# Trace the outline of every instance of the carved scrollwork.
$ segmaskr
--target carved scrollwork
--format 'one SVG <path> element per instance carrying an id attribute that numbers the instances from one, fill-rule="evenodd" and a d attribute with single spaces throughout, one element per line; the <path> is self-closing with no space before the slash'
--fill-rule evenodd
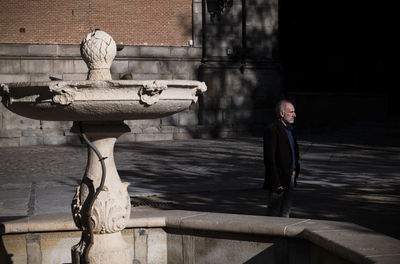
<path id="1" fill-rule="evenodd" d="M 159 83 L 158 81 L 153 81 L 153 82 L 146 84 L 144 84 L 142 88 L 139 91 L 140 102 L 148 106 L 152 105 L 158 102 L 159 100 L 160 95 L 163 91 L 167 89 L 167 85 Z"/>
<path id="2" fill-rule="evenodd" d="M 98 233 L 102 234 L 107 233 L 113 233 L 118 232 L 124 229 L 129 218 L 130 212 L 130 198 L 128 192 L 125 192 L 124 203 L 122 203 L 117 199 L 111 198 L 110 193 L 107 193 L 107 199 L 99 199 L 94 203 L 93 212 L 91 219 L 94 223 L 93 228 L 94 233 Z"/>
<path id="3" fill-rule="evenodd" d="M 101 193 L 96 201 L 94 202 L 92 215 L 90 218 L 93 224 L 93 232 L 99 234 L 119 232 L 125 228 L 130 215 L 130 198 L 126 189 L 129 184 L 125 183 L 118 192 L 117 196 L 112 194 L 108 190 Z M 82 212 L 82 204 L 80 198 L 80 187 L 78 187 L 72 202 L 72 211 L 74 222 L 79 229 L 88 230 L 88 226 L 83 226 L 89 223 L 82 218 L 83 215 L 89 215 L 90 212 Z M 123 202 L 120 201 L 122 197 Z M 90 211 L 90 208 L 86 209 Z"/>
<path id="4" fill-rule="evenodd" d="M 49 87 L 50 92 L 54 95 L 52 99 L 53 103 L 63 105 L 68 105 L 74 102 L 75 98 L 75 93 L 77 89 L 76 87 L 69 87 L 67 86 L 63 83 L 58 83 L 55 85 L 53 85 Z"/>
<path id="5" fill-rule="evenodd" d="M 198 96 L 206 91 L 207 91 L 207 87 L 205 83 L 206 82 L 201 82 L 196 88 L 192 90 L 193 102 L 194 103 L 196 103 L 198 99 Z"/>
<path id="6" fill-rule="evenodd" d="M 53 99 L 52 99 L 54 103 L 62 105 L 68 105 L 74 102 L 75 97 L 73 93 L 69 93 L 68 91 L 63 90 L 58 94 L 54 95 Z"/>

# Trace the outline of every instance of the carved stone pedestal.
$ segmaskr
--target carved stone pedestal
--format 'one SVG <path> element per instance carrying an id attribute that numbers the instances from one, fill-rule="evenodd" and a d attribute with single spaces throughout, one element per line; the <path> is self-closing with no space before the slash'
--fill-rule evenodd
<path id="1" fill-rule="evenodd" d="M 121 121 L 104 121 L 100 122 L 75 122 L 71 130 L 73 133 L 83 133 L 95 148 L 101 155 L 100 159 L 93 148 L 88 147 L 88 159 L 86 171 L 81 183 L 72 202 L 72 211 L 75 224 L 83 231 L 81 241 L 72 248 L 72 258 L 74 264 L 89 263 L 105 263 L 109 264 L 116 263 L 127 263 L 131 264 L 133 259 L 133 253 L 132 246 L 126 243 L 122 237 L 121 232 L 125 227 L 130 215 L 130 198 L 127 189 L 128 183 L 122 183 L 120 179 L 115 165 L 113 152 L 115 143 L 117 138 L 124 133 L 130 131 L 129 127 Z M 105 178 L 103 175 L 102 165 L 100 160 L 104 160 Z"/>
<path id="2" fill-rule="evenodd" d="M 117 138 L 124 133 L 131 130 L 122 120 L 150 119 L 168 116 L 187 109 L 197 101 L 199 95 L 207 90 L 206 84 L 198 81 L 178 80 L 121 80 L 115 81 L 111 80 L 110 67 L 116 54 L 116 45 L 112 37 L 102 31 L 96 31 L 86 35 L 81 44 L 81 54 L 89 69 L 88 80 L 84 81 L 62 81 L 17 83 L 1 84 L 0 89 L 1 102 L 10 110 L 25 117 L 41 120 L 60 121 L 75 121 L 71 131 L 82 134 L 92 148 L 88 148 L 88 160 L 85 174 L 72 202 L 72 212 L 74 220 L 79 229 L 83 231 L 81 241 L 72 248 L 72 256 L 74 264 L 89 263 L 127 263 L 131 264 L 133 259 L 133 249 L 122 239 L 121 232 L 125 227 L 130 214 L 130 199 L 127 189 L 128 184 L 121 182 L 114 163 L 113 149 Z M 76 120 L 93 120 L 80 122 Z"/>

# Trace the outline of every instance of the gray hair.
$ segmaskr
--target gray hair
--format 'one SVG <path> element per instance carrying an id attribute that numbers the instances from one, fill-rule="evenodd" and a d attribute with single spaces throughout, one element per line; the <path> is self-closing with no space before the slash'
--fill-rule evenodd
<path id="1" fill-rule="evenodd" d="M 286 105 L 289 104 L 293 104 L 289 101 L 284 99 L 282 100 L 281 100 L 276 103 L 275 112 L 278 118 L 279 116 L 280 118 L 280 113 L 281 111 L 285 111 L 286 109 Z"/>

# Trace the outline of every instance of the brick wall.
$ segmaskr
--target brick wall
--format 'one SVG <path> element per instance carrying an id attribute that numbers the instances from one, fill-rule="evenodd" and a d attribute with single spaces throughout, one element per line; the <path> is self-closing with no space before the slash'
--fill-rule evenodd
<path id="1" fill-rule="evenodd" d="M 113 37 L 117 44 L 132 45 L 166 46 L 187 46 L 189 41 L 192 37 L 192 0 L 111 0 L 73 0 L 69 1 L 51 0 L 0 0 L 0 43 L 60 44 L 78 44 L 86 34 L 95 29 L 100 29 L 106 32 L 112 32 Z"/>

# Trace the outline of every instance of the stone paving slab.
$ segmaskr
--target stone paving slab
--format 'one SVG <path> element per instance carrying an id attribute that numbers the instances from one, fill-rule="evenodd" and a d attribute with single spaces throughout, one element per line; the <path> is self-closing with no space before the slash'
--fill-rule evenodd
<path id="1" fill-rule="evenodd" d="M 172 209 L 260 215 L 264 215 L 266 208 L 266 193 L 261 188 L 263 183 L 264 169 L 262 158 L 262 138 L 241 138 L 240 139 L 188 140 L 126 143 L 116 145 L 115 152 L 116 165 L 122 180 L 130 182 L 129 192 L 131 196 L 134 211 L 143 208 L 154 210 L 168 210 Z M 373 140 L 357 139 L 354 134 L 347 134 L 347 138 L 331 135 L 311 135 L 307 133 L 299 133 L 302 170 L 298 184 L 292 217 L 321 219 L 351 222 L 361 225 L 400 239 L 400 230 L 398 226 L 400 219 L 400 146 L 394 141 L 377 137 Z M 31 146 L 16 148 L 0 148 L 0 217 L 39 215 L 54 213 L 70 213 L 70 204 L 77 185 L 84 173 L 87 155 L 85 146 Z"/>

